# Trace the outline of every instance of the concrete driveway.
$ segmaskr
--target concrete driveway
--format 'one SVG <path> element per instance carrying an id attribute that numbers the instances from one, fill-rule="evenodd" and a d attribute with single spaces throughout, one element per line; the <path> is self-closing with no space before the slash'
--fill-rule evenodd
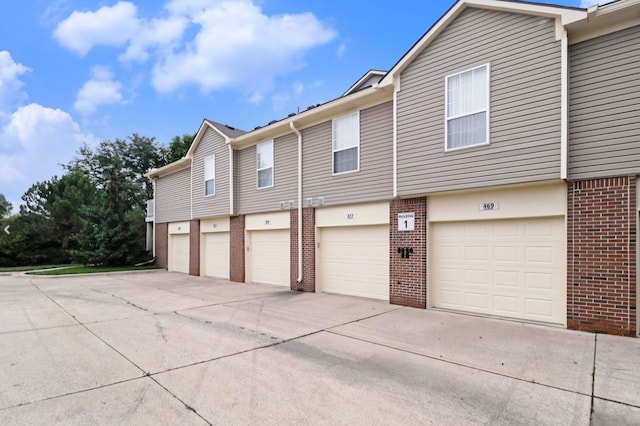
<path id="1" fill-rule="evenodd" d="M 242 284 L 157 271 L 153 272 L 57 278 L 0 275 L 0 425 L 66 424 L 359 424 L 622 425 L 640 425 L 640 340 L 574 332 L 553 328 L 400 307 L 374 301 L 333 295 L 292 292 L 271 286 Z"/>

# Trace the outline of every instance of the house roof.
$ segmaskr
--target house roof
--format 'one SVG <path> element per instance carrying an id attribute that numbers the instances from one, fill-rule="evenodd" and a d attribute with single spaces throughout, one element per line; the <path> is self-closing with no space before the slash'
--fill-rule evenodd
<path id="1" fill-rule="evenodd" d="M 363 88 L 362 84 L 371 78 L 375 76 L 379 77 L 377 82 L 387 73 L 386 71 L 370 69 L 359 79 L 351 86 L 346 90 L 342 96 L 346 96 L 358 90 Z"/>
<path id="2" fill-rule="evenodd" d="M 248 133 L 246 131 L 232 127 L 228 125 L 222 124 L 212 120 L 206 119 L 204 120 L 221 133 L 226 136 L 230 138 L 235 138 L 242 135 Z"/>

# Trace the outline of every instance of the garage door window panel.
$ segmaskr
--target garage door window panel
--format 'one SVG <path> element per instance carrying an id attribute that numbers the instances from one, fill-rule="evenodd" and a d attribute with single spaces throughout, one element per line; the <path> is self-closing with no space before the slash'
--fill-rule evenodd
<path id="1" fill-rule="evenodd" d="M 357 112 L 333 120 L 333 175 L 359 171 L 359 154 L 360 136 L 359 113 Z"/>
<path id="2" fill-rule="evenodd" d="M 446 77 L 446 88 L 445 147 L 446 151 L 489 144 L 489 65 L 487 64 L 476 68 L 452 75 Z"/>

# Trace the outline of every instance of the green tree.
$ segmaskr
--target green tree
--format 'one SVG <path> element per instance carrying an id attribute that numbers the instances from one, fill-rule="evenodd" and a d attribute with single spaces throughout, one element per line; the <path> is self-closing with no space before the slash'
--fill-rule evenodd
<path id="1" fill-rule="evenodd" d="M 4 218 L 11 214 L 11 212 L 13 208 L 12 204 L 7 200 L 3 194 L 0 194 L 0 219 Z"/>
<path id="2" fill-rule="evenodd" d="M 134 135 L 126 140 L 104 141 L 95 150 L 87 149 L 80 152 L 80 156 L 67 166 L 68 169 L 80 171 L 91 178 L 98 191 L 95 198 L 95 203 L 85 212 L 83 229 L 76 236 L 77 249 L 71 251 L 73 258 L 88 264 L 121 265 L 128 265 L 144 259 L 147 255 L 145 248 L 145 200 L 152 197 L 152 189 L 143 174 L 150 168 L 159 166 L 162 159 L 161 153 L 153 138 L 147 138 Z"/>
<path id="3" fill-rule="evenodd" d="M 195 135 L 186 134 L 182 136 L 175 136 L 171 141 L 168 146 L 165 150 L 165 165 L 179 160 L 185 156 L 193 142 Z"/>
<path id="4" fill-rule="evenodd" d="M 68 170 L 79 170 L 90 178 L 100 189 L 105 180 L 105 170 L 110 160 L 117 161 L 118 172 L 120 178 L 135 185 L 128 188 L 131 193 L 133 203 L 143 208 L 147 199 L 153 198 L 153 184 L 144 176 L 150 169 L 164 166 L 166 159 L 166 150 L 157 143 L 155 139 L 139 135 L 135 133 L 126 139 L 117 139 L 113 141 L 104 141 L 94 149 L 87 145 L 80 148 L 77 157 L 64 167 Z"/>
<path id="5" fill-rule="evenodd" d="M 94 201 L 96 193 L 95 187 L 89 178 L 79 171 L 72 171 L 59 178 L 55 175 L 50 181 L 38 182 L 30 187 L 22 197 L 23 203 L 20 208 L 20 212 L 26 221 L 28 233 L 41 241 L 54 241 L 59 243 L 61 250 L 66 251 L 69 247 L 70 238 L 82 228 L 82 214 Z"/>

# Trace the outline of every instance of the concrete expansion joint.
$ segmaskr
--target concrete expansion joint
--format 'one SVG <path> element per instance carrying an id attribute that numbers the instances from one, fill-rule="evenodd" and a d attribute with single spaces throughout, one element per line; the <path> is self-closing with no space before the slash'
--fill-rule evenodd
<path id="1" fill-rule="evenodd" d="M 590 410 L 590 422 L 592 422 L 595 409 L 594 400 L 595 402 L 595 388 L 596 368 L 597 346 L 598 340 L 598 336 L 596 333 L 594 336 L 594 341 L 593 364 L 591 380 L 591 387 Z"/>
<path id="2" fill-rule="evenodd" d="M 27 406 L 38 403 L 57 399 L 66 397 L 85 393 L 118 385 L 130 382 L 141 379 L 146 376 L 139 376 L 119 381 L 88 388 L 49 397 L 31 401 L 21 403 L 16 405 L 5 407 L 0 408 L 0 412 L 14 408 L 20 407 Z"/>
<path id="3" fill-rule="evenodd" d="M 153 377 L 149 373 L 148 377 L 161 388 L 175 399 L 181 403 L 186 409 L 194 413 L 210 426 L 214 425 L 204 417 L 195 409 L 180 398 L 164 386 Z"/>

